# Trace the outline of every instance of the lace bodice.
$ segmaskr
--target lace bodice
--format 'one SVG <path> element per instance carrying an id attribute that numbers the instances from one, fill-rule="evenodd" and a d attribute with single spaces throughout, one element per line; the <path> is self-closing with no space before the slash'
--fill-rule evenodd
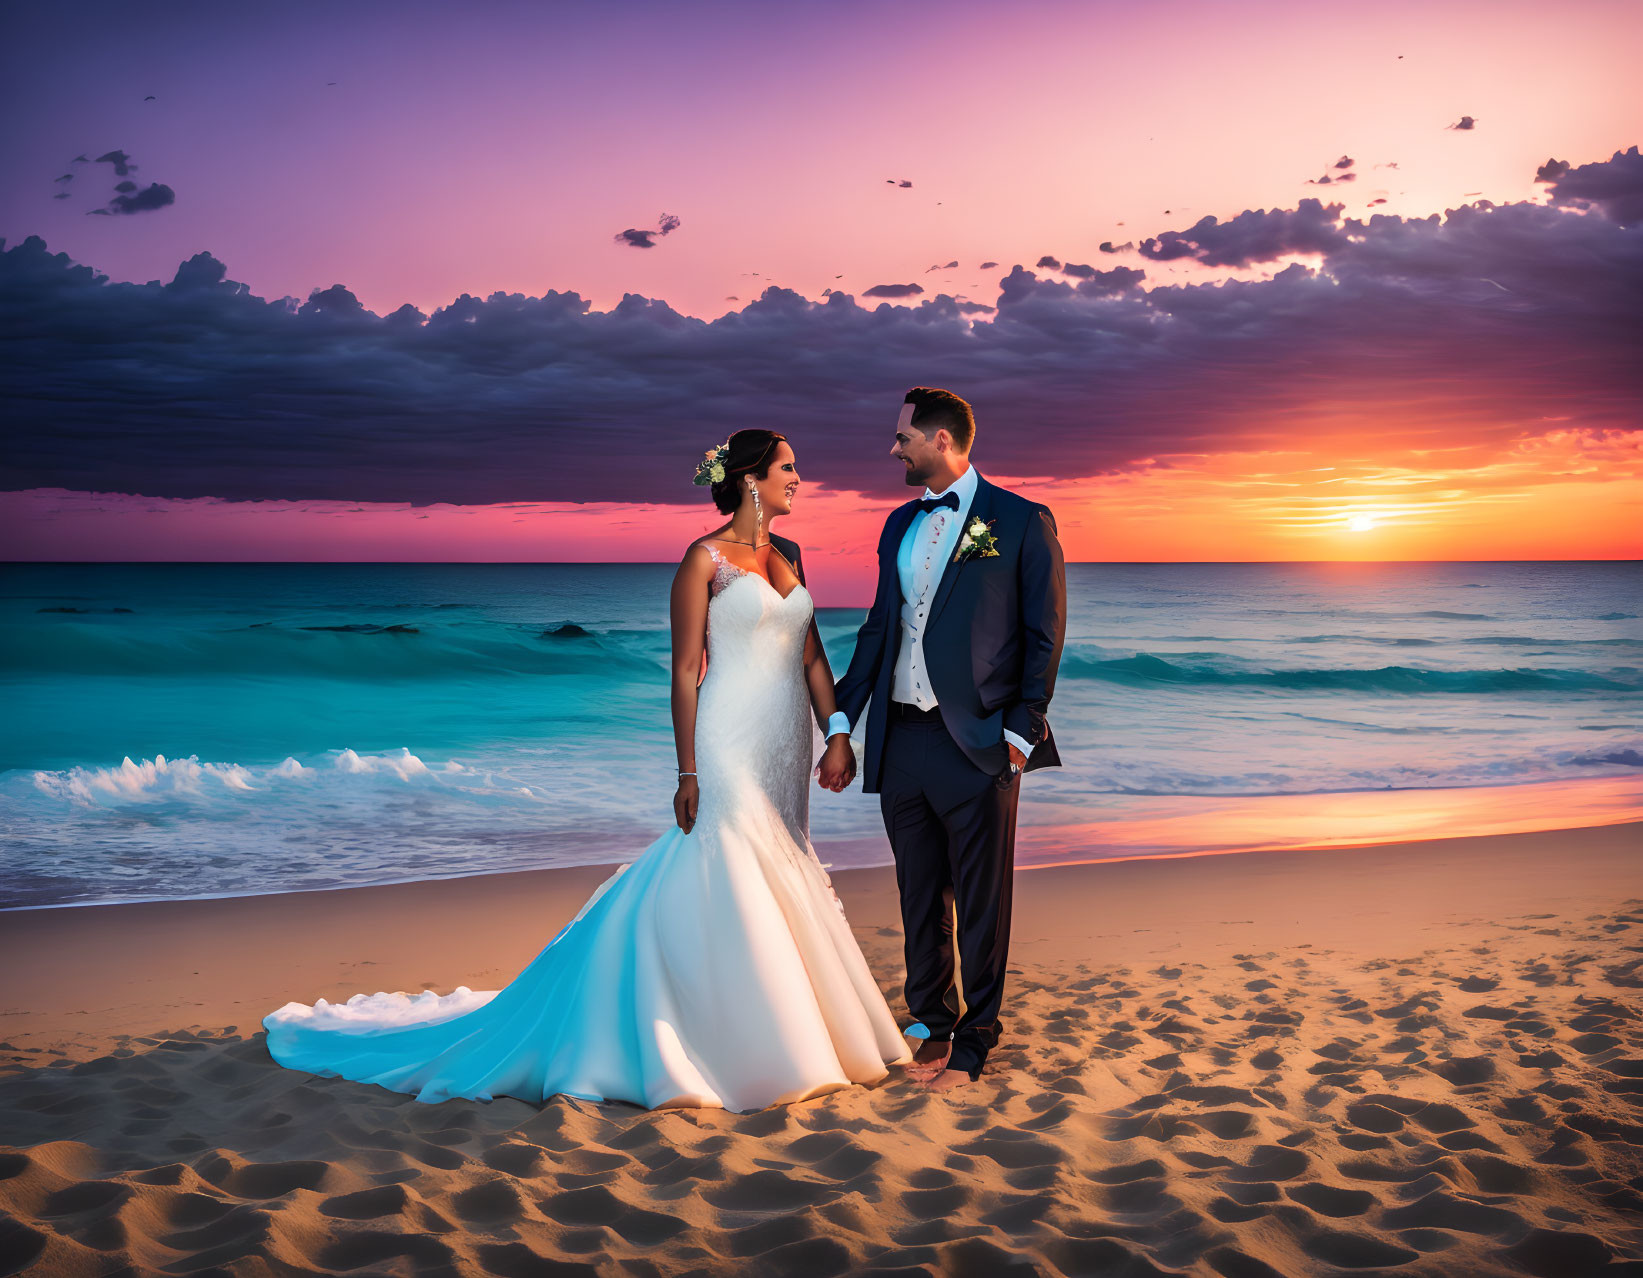
<path id="1" fill-rule="evenodd" d="M 768 797 L 797 843 L 808 838 L 808 783 L 813 751 L 813 723 L 803 664 L 805 643 L 813 613 L 813 602 L 802 583 L 783 596 L 763 575 L 737 567 L 710 545 L 706 546 L 715 563 L 707 619 L 707 673 L 699 689 L 695 747 L 701 791 L 700 821 L 748 808 L 754 791 Z"/>
<path id="2" fill-rule="evenodd" d="M 715 565 L 715 570 L 709 584 L 710 596 L 715 597 L 729 584 L 740 576 L 747 575 L 746 571 L 734 564 L 709 544 L 706 548 Z"/>
<path id="3" fill-rule="evenodd" d="M 742 576 L 759 577 L 775 590 L 774 585 L 758 574 L 742 568 L 732 562 L 708 542 L 703 544 L 715 564 L 715 570 L 709 585 L 711 597 L 716 597 L 733 581 Z M 779 596 L 784 599 L 789 596 Z"/>

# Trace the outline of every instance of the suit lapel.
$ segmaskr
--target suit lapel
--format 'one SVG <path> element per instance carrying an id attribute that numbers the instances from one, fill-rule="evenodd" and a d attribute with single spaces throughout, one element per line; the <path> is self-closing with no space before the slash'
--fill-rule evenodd
<path id="1" fill-rule="evenodd" d="M 944 565 L 931 607 L 929 625 L 935 623 L 952 592 L 964 564 L 951 561 L 958 553 L 958 546 L 964 535 L 961 527 L 959 537 L 954 546 L 953 554 Z M 984 522 L 992 518 L 993 503 L 992 496 L 994 487 L 978 474 L 976 490 L 968 513 L 965 517 L 965 526 L 978 517 Z"/>
<path id="2" fill-rule="evenodd" d="M 891 534 L 888 545 L 888 553 L 881 558 L 881 587 L 892 592 L 889 597 L 897 601 L 894 609 L 899 615 L 901 592 L 898 564 L 901 544 L 913 519 L 917 513 L 916 502 L 910 502 L 892 512 L 889 518 L 889 527 Z"/>

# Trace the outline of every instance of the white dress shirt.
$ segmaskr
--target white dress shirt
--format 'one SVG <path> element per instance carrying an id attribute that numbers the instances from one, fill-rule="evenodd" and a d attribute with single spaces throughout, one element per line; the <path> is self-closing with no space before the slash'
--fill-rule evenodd
<path id="1" fill-rule="evenodd" d="M 950 570 L 978 485 L 978 472 L 970 466 L 946 489 L 939 493 L 926 488 L 924 498 L 940 498 L 950 491 L 959 499 L 957 511 L 941 508 L 915 514 L 898 549 L 897 570 L 901 593 L 900 636 L 890 698 L 929 710 L 938 706 L 925 661 L 924 638 L 932 604 L 944 572 Z M 1002 737 L 1025 755 L 1030 755 L 1032 744 L 1006 728 Z"/>

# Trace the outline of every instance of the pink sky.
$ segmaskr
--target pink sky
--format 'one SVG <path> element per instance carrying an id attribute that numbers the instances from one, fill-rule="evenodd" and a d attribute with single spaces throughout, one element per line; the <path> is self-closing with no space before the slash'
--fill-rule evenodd
<path id="1" fill-rule="evenodd" d="M 1358 216 L 1378 197 L 1385 211 L 1423 216 L 1478 194 L 1498 202 L 1530 196 L 1535 167 L 1553 154 L 1598 159 L 1639 140 L 1634 54 L 1643 44 L 1643 7 L 1627 3 L 1542 4 L 1421 2 L 1359 7 L 1290 3 L 771 5 L 497 5 L 458 13 L 442 6 L 228 8 L 197 24 L 112 5 L 92 25 L 68 9 L 16 15 L 8 81 L 27 118 L 0 140 L 0 233 L 12 242 L 29 233 L 120 280 L 170 279 L 180 261 L 207 249 L 261 297 L 298 296 L 341 282 L 379 315 L 407 302 L 429 312 L 465 292 L 575 290 L 604 310 L 634 291 L 696 316 L 718 316 L 772 281 L 806 294 L 915 280 L 991 302 L 998 274 L 971 270 L 978 262 L 1097 261 L 1099 242 L 1137 239 L 1195 220 L 1327 194 Z M 54 180 L 75 154 L 118 146 L 136 158 L 141 178 L 173 186 L 178 202 L 158 216 L 86 217 L 90 193 L 54 202 Z M 617 230 L 652 227 L 664 211 L 683 225 L 648 251 L 616 245 Z M 1358 159 L 1353 186 L 1308 187 L 1341 154 Z M 965 271 L 925 275 L 928 266 L 957 259 Z M 1464 114 L 1478 120 L 1472 132 L 1445 129 Z"/>
<path id="2" fill-rule="evenodd" d="M 297 297 L 341 284 L 378 316 L 409 302 L 429 314 L 463 296 L 575 290 L 602 312 L 635 293 L 701 319 L 737 312 L 774 283 L 809 298 L 908 283 L 994 305 L 1012 265 L 1058 262 L 1145 268 L 1148 288 L 1275 275 L 1307 254 L 1287 253 L 1234 269 L 1099 249 L 1317 197 L 1360 219 L 1545 199 L 1535 169 L 1555 155 L 1579 164 L 1605 160 L 1643 135 L 1635 68 L 1643 11 L 1636 3 L 1396 3 L 1364 8 L 1268 1 L 1248 4 L 555 4 L 221 7 L 207 21 L 115 4 L 16 12 L 3 68 L 22 116 L 0 141 L 0 234 L 13 248 L 28 235 L 118 281 L 173 280 L 180 264 L 206 251 L 259 298 Z M 1086 431 L 1062 392 L 1057 439 L 1115 438 L 1068 471 L 1052 446 L 1011 474 L 985 418 L 980 469 L 1053 505 L 1071 559 L 1515 558 L 1643 556 L 1643 435 L 1632 403 L 1555 353 L 1532 405 L 1512 386 L 1494 397 L 1457 336 L 1453 360 L 1394 387 L 1405 399 L 1376 405 L 1345 369 L 1286 418 L 1262 394 L 1197 427 L 1205 399 Z M 182 479 L 207 432 L 136 440 L 131 456 L 160 457 L 161 480 L 59 475 L 0 493 L 6 558 L 666 559 L 711 523 L 705 505 L 641 503 L 316 501 L 322 481 L 371 478 L 371 462 L 332 462 L 308 444 L 286 450 L 309 468 L 266 501 L 239 500 L 280 456 L 278 432 L 230 417 L 208 423 L 244 453 Z M 879 447 L 865 412 L 848 419 L 866 443 L 809 434 L 817 471 L 827 444 L 831 488 L 812 483 L 787 531 L 801 541 L 825 599 L 859 597 L 888 487 L 869 495 Z M 621 324 L 589 329 L 587 401 L 525 427 L 579 459 L 590 422 L 624 421 L 635 371 L 688 366 L 691 346 L 616 348 Z M 1493 247 L 1447 282 L 1443 260 L 1421 282 L 1467 300 L 1484 336 L 1509 305 L 1557 317 L 1526 245 L 1522 281 L 1475 280 Z M 174 205 L 133 216 L 87 216 L 109 196 L 110 165 L 71 163 L 117 147 L 177 194 Z M 694 458 L 725 399 L 707 393 L 634 447 L 650 458 Z M 894 418 L 902 391 L 930 367 L 909 354 L 899 365 L 857 369 L 851 392 Z M 816 342 L 843 323 L 813 307 L 779 355 L 823 378 L 850 372 Z M 716 347 L 733 389 L 765 385 L 783 371 L 735 344 L 735 330 Z M 1353 267 L 1377 289 L 1416 263 L 1407 223 L 1383 259 Z M 1101 325 L 1100 311 L 1064 306 L 1044 348 Z M 1037 351 L 1015 337 L 993 357 L 1030 390 Z M 664 212 L 682 224 L 647 250 L 615 242 L 619 230 L 653 228 Z M 1217 355 L 1204 346 L 1155 377 L 1159 397 Z M 57 433 L 89 467 L 101 445 L 45 416 L 35 438 Z M 1003 381 L 1008 430 L 1027 438 L 1036 408 Z M 400 447 L 399 422 L 385 421 L 381 436 L 352 457 L 386 456 Z M 351 405 L 390 366 L 367 351 Z M 154 376 L 187 409 L 193 383 L 165 368 Z M 1178 289 L 1169 315 L 1188 326 L 1198 290 Z M 1461 253 L 1490 231 L 1458 229 L 1445 251 Z M 428 369 L 455 363 L 449 347 L 417 353 Z M 426 447 L 451 446 L 461 472 L 461 426 Z M 131 431 L 111 404 L 107 439 Z M 1035 293 L 1013 330 L 1032 334 Z M 1412 313 L 1406 345 L 1429 343 Z"/>
<path id="3" fill-rule="evenodd" d="M 1068 560 L 1125 561 L 1643 558 L 1643 430 L 1603 437 L 1579 432 L 1553 433 L 1502 458 L 1457 456 L 1414 470 L 1375 464 L 1326 466 L 1300 453 L 1177 458 L 1125 474 L 1061 483 L 994 477 L 1055 511 Z M 171 499 L 38 490 L 0 494 L 0 538 L 14 559 L 582 562 L 667 561 L 721 520 L 709 504 L 501 503 L 486 505 Z M 800 541 L 814 594 L 825 604 L 860 605 L 871 600 L 877 532 L 894 501 L 806 485 L 779 531 Z"/>

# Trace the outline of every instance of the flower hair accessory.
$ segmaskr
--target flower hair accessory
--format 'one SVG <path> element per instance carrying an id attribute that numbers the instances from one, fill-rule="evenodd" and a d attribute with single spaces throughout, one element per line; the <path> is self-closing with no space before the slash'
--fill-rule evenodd
<path id="1" fill-rule="evenodd" d="M 725 463 L 730 448 L 727 441 L 714 448 L 706 451 L 703 461 L 698 464 L 697 470 L 693 483 L 699 487 L 722 482 L 725 478 Z"/>

